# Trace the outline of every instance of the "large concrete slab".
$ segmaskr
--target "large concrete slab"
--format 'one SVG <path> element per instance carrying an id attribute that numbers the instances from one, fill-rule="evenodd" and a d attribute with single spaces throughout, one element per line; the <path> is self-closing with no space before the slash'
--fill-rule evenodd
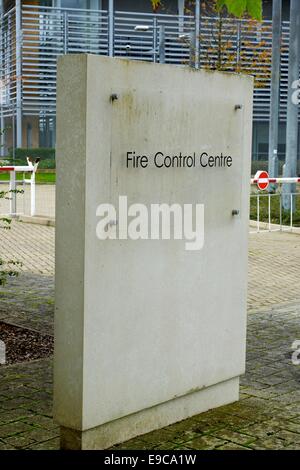
<path id="1" fill-rule="evenodd" d="M 238 396 L 238 376 L 244 372 L 245 359 L 247 247 L 252 108 L 252 78 L 238 75 L 201 71 L 92 56 L 72 55 L 58 60 L 56 261 L 55 382 L 54 408 L 56 418 L 63 430 L 63 446 L 80 448 L 100 448 L 221 404 L 236 400 Z M 95 213 L 100 203 L 110 203 L 118 207 L 119 195 L 127 195 L 129 203 L 204 204 L 204 245 L 201 250 L 187 251 L 184 240 L 99 240 L 95 234 L 99 218 Z M 196 155 L 197 164 L 191 168 L 159 168 L 154 165 L 154 154 L 159 151 L 167 155 Z M 209 167 L 205 155 L 200 166 L 200 155 L 204 152 L 213 156 L 222 154 L 230 157 L 231 165 Z M 127 151 L 150 157 L 147 169 L 126 164 Z M 239 210 L 239 216 L 232 216 L 233 210 Z M 115 93 L 118 99 L 110 100 Z"/>

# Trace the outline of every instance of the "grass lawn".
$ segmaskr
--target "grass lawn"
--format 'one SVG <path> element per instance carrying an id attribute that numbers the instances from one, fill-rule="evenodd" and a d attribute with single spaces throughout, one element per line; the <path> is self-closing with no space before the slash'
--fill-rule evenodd
<path id="1" fill-rule="evenodd" d="M 280 224 L 280 194 L 272 194 L 270 198 L 271 202 L 271 223 Z M 261 192 L 259 200 L 260 210 L 260 222 L 268 222 L 268 192 Z M 300 226 L 300 193 L 293 197 L 296 204 L 296 210 L 293 214 L 293 226 Z M 250 198 L 250 220 L 257 220 L 257 196 L 252 194 Z M 290 225 L 290 212 L 282 210 L 282 225 Z"/>
<path id="2" fill-rule="evenodd" d="M 37 172 L 36 175 L 36 183 L 39 184 L 55 184 L 56 179 L 56 175 L 55 172 L 51 173 L 41 173 Z M 2 173 L 1 171 L 0 177 L 0 181 L 9 181 L 10 177 L 9 173 Z M 17 176 L 17 180 L 22 180 L 23 176 L 23 174 L 21 173 L 17 173 L 16 178 Z M 25 178 L 28 179 L 30 178 L 30 173 L 25 173 Z"/>

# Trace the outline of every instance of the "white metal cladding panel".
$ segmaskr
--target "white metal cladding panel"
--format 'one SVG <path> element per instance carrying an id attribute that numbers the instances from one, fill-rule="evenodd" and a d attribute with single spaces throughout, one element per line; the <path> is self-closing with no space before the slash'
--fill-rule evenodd
<path id="1" fill-rule="evenodd" d="M 56 64 L 58 56 L 68 53 L 87 53 L 108 55 L 109 47 L 109 20 L 107 11 L 44 7 L 31 5 L 22 5 L 22 77 L 16 77 L 16 49 L 15 8 L 3 15 L 1 27 L 1 96 L 4 116 L 15 113 L 17 80 L 21 80 L 22 88 L 22 112 L 26 115 L 54 116 L 56 111 Z M 200 37 L 200 65 L 205 68 L 222 68 L 229 71 L 234 70 L 239 66 L 241 70 L 250 73 L 256 72 L 256 85 L 254 93 L 254 120 L 269 121 L 272 32 L 272 21 L 265 21 L 261 24 L 244 20 L 223 19 L 221 24 L 217 18 L 202 17 Z M 162 14 L 152 14 L 116 11 L 113 20 L 113 47 L 115 56 L 133 59 L 159 62 L 159 48 L 160 26 L 165 25 L 165 62 L 176 65 L 187 65 L 194 53 L 190 47 L 191 33 L 195 27 L 194 17 Z M 289 22 L 284 21 L 282 27 L 280 114 L 281 120 L 286 119 L 288 61 Z M 141 25 L 145 28 L 135 28 Z"/>
<path id="2" fill-rule="evenodd" d="M 189 33 L 194 29 L 194 18 L 190 16 L 179 17 L 174 15 L 158 14 L 157 15 L 126 12 L 120 12 L 116 11 L 114 21 L 114 55 L 138 60 L 159 61 L 158 52 L 160 32 L 160 28 L 163 24 L 165 28 L 165 60 L 167 63 L 184 64 L 189 62 L 190 54 L 190 50 L 188 38 Z M 142 26 L 149 29 L 142 31 L 138 31 L 135 29 Z"/>
<path id="3" fill-rule="evenodd" d="M 289 46 L 289 21 L 284 21 L 282 25 L 282 37 L 281 60 L 281 70 L 280 93 L 280 119 L 285 121 L 286 117 L 287 104 L 288 82 L 288 68 Z"/>
<path id="4" fill-rule="evenodd" d="M 16 74 L 16 40 L 15 17 L 15 10 L 14 8 L 2 16 L 1 23 L 1 34 L 0 38 L 1 44 L 0 65 L 0 77 L 1 81 L 0 92 L 1 107 L 4 116 L 10 116 L 15 113 L 16 103 L 16 85 L 17 81 Z M 21 76 L 17 79 L 21 80 Z"/>
<path id="5" fill-rule="evenodd" d="M 31 114 L 35 115 L 41 113 L 47 115 L 55 114 L 56 96 L 56 71 L 57 57 L 67 53 L 90 53 L 108 55 L 108 29 L 107 12 L 103 11 L 62 9 L 41 7 L 35 8 L 23 6 L 22 16 L 23 34 L 22 58 L 23 94 L 22 106 L 24 114 Z"/>

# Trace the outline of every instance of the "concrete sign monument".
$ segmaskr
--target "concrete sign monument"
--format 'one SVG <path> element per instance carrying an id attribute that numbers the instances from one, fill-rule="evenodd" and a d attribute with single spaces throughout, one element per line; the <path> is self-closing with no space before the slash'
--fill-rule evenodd
<path id="1" fill-rule="evenodd" d="M 54 411 L 56 420 L 61 425 L 61 444 L 63 448 L 89 449 L 102 448 L 238 399 L 239 393 L 239 377 L 245 370 L 247 244 L 252 110 L 252 78 L 238 75 L 193 70 L 185 68 L 82 55 L 71 55 L 60 58 L 58 66 L 57 157 L 55 373 Z"/>

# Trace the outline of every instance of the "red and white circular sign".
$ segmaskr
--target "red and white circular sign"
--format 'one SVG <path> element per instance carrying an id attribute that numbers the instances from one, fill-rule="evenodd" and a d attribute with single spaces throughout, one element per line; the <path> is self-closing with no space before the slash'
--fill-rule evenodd
<path id="1" fill-rule="evenodd" d="M 269 181 L 264 181 L 269 179 L 269 175 L 267 171 L 257 171 L 257 172 L 254 179 L 257 180 L 257 185 L 260 190 L 265 190 L 267 189 L 269 185 Z"/>

